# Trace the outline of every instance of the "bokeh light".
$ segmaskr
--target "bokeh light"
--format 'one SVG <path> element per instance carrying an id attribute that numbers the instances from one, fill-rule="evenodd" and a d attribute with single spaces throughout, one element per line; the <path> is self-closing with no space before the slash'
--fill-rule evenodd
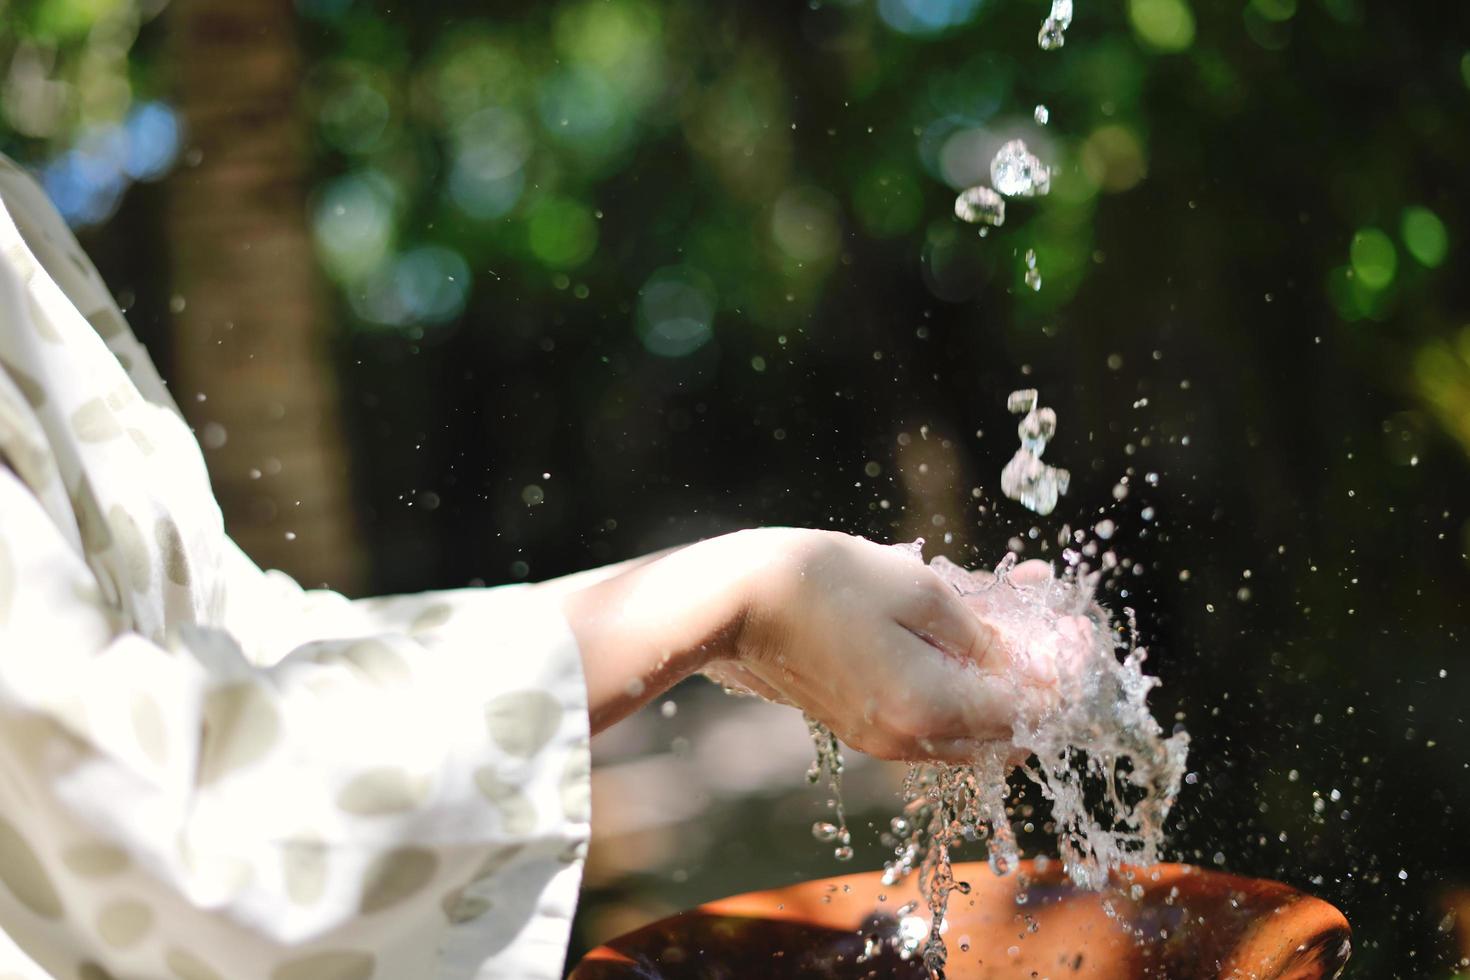
<path id="1" fill-rule="evenodd" d="M 841 232 L 841 224 L 837 202 L 829 193 L 812 186 L 789 188 L 781 194 L 774 205 L 771 224 L 772 236 L 779 247 L 792 258 L 802 263 L 819 263 L 830 259 L 837 249 Z"/>
<path id="2" fill-rule="evenodd" d="M 1422 206 L 1411 206 L 1404 210 L 1401 221 L 1401 233 L 1406 249 L 1420 264 L 1431 268 L 1438 267 L 1444 260 L 1448 251 L 1448 236 L 1444 224 L 1432 210 Z"/>
<path id="3" fill-rule="evenodd" d="M 543 83 L 539 100 L 539 109 L 542 126 L 551 137 L 591 156 L 610 155 L 624 144 L 629 134 L 626 102 L 620 100 L 606 77 L 599 72 L 588 67 L 572 66 L 557 71 Z"/>
<path id="4" fill-rule="evenodd" d="M 1371 290 L 1383 290 L 1393 282 L 1397 269 L 1397 251 L 1391 239 L 1378 228 L 1365 228 L 1358 231 L 1353 237 L 1350 249 L 1350 260 L 1356 281 Z"/>
<path id="5" fill-rule="evenodd" d="M 687 140 L 720 179 L 724 190 L 744 200 L 765 202 L 783 185 L 790 167 L 791 143 L 788 133 L 790 125 L 784 108 L 785 90 L 777 61 L 757 47 L 743 52 L 741 58 L 695 95 L 685 121 Z"/>
<path id="6" fill-rule="evenodd" d="M 425 87 L 430 92 L 444 123 L 452 125 L 482 108 L 493 106 L 513 106 L 521 103 L 534 77 L 518 52 L 505 33 L 471 25 L 457 25 L 454 31 L 445 33 L 423 72 Z"/>
<path id="7" fill-rule="evenodd" d="M 941 68 L 925 74 L 924 87 L 927 105 L 939 117 L 949 117 L 971 125 L 985 123 L 1004 107 L 1014 109 L 1009 102 L 1013 91 L 1017 67 L 1013 61 L 1000 52 L 987 51 L 972 57 L 952 68 Z"/>
<path id="8" fill-rule="evenodd" d="M 137 105 L 122 122 L 87 126 L 77 135 L 75 145 L 44 165 L 40 174 L 42 184 L 64 218 L 74 226 L 96 225 L 111 217 L 132 182 L 157 180 L 168 172 L 177 158 L 180 142 L 180 128 L 177 115 L 161 101 Z"/>
<path id="9" fill-rule="evenodd" d="M 983 0 L 878 0 L 879 17 L 891 28 L 903 34 L 919 36 L 934 35 L 966 23 L 973 18 L 982 5 Z"/>
<path id="10" fill-rule="evenodd" d="M 716 307 L 716 297 L 713 285 L 707 276 L 698 270 L 687 266 L 666 267 L 653 273 L 639 292 L 638 309 L 636 323 L 639 337 L 646 350 L 660 357 L 677 358 L 689 355 L 706 345 L 713 338 L 713 323 Z"/>
<path id="11" fill-rule="evenodd" d="M 312 226 L 317 247 L 326 268 L 336 279 L 352 282 L 380 268 L 392 245 L 396 229 L 396 197 L 391 180 L 376 170 L 343 175 L 328 182 L 319 190 L 313 213 Z"/>
<path id="12" fill-rule="evenodd" d="M 1127 126 L 1115 124 L 1099 127 L 1089 135 L 1081 148 L 1080 161 L 1089 178 L 1103 190 L 1116 193 L 1131 189 L 1145 177 L 1147 170 L 1145 154 L 1136 134 Z"/>
<path id="13" fill-rule="evenodd" d="M 532 151 L 532 138 L 529 128 L 519 116 L 504 108 L 488 107 L 469 115 L 455 127 L 451 167 L 448 179 L 449 194 L 465 213 L 479 219 L 498 218 L 510 211 L 520 198 L 525 184 L 524 167 Z"/>
<path id="14" fill-rule="evenodd" d="M 459 254 L 442 246 L 424 245 L 404 251 L 347 292 L 355 312 L 366 322 L 392 326 L 404 326 L 445 323 L 455 318 L 463 311 L 470 285 L 470 272 L 467 264 Z"/>
<path id="15" fill-rule="evenodd" d="M 1458 336 L 1430 342 L 1421 347 L 1414 361 L 1414 375 L 1420 394 L 1452 434 L 1470 451 L 1470 324 L 1458 330 Z"/>
<path id="16" fill-rule="evenodd" d="M 75 41 L 85 36 L 107 14 L 115 11 L 122 5 L 114 0 L 50 0 L 33 6 L 30 19 L 32 37 L 57 42 Z"/>
<path id="17" fill-rule="evenodd" d="M 1195 35 L 1195 20 L 1192 10 L 1184 0 L 1129 0 L 1128 9 L 1129 19 L 1136 35 L 1146 46 L 1156 51 L 1167 53 L 1179 52 L 1187 49 L 1192 45 Z"/>
<path id="18" fill-rule="evenodd" d="M 663 77 L 662 20 L 660 11 L 647 3 L 634 0 L 594 0 L 561 7 L 557 12 L 553 29 L 553 39 L 556 46 L 569 60 L 595 70 L 596 76 L 616 91 L 620 100 L 638 104 L 655 94 Z"/>
<path id="19" fill-rule="evenodd" d="M 165 104 L 158 102 L 148 102 L 135 107 L 129 115 L 123 127 L 126 138 L 122 167 L 123 172 L 136 181 L 153 181 L 161 178 L 169 172 L 177 157 L 180 146 L 180 126 L 177 114 Z"/>
<path id="20" fill-rule="evenodd" d="M 1289 44 L 1291 39 L 1291 17 L 1272 16 L 1254 4 L 1250 4 L 1243 10 L 1242 17 L 1246 32 L 1257 45 L 1268 51 L 1284 51 Z M 1273 13 L 1280 12 L 1269 6 L 1265 8 Z"/>
<path id="21" fill-rule="evenodd" d="M 598 236 L 597 224 L 589 209 L 574 201 L 563 197 L 551 196 L 542 198 L 531 207 L 527 220 L 527 240 L 531 252 L 543 265 L 556 269 L 570 269 L 582 264 L 596 251 Z"/>
<path id="22" fill-rule="evenodd" d="M 392 115 L 390 103 L 382 88 L 382 82 L 366 70 L 354 66 L 328 87 L 318 111 L 319 126 L 323 138 L 334 147 L 348 153 L 365 153 L 377 146 L 387 131 Z"/>

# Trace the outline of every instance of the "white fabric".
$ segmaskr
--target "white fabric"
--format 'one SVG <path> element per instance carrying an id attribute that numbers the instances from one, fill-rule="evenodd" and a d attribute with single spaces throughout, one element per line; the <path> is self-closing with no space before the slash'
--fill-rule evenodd
<path id="1" fill-rule="evenodd" d="M 587 699 L 575 641 L 555 601 L 528 586 L 352 601 L 258 568 L 226 537 L 200 452 L 162 383 L 90 263 L 33 181 L 0 156 L 0 869 L 0 980 L 149 978 L 309 980 L 531 980 L 560 977 L 590 825 Z"/>

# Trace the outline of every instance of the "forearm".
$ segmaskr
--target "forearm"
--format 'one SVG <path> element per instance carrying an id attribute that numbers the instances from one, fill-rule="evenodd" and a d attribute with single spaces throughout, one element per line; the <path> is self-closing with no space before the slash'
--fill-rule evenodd
<path id="1" fill-rule="evenodd" d="M 748 606 L 748 581 L 763 559 L 758 533 L 746 532 L 717 538 L 628 563 L 608 575 L 566 592 L 562 605 L 580 649 L 587 684 L 592 731 L 604 729 L 712 661 L 734 657 Z"/>
<path id="2" fill-rule="evenodd" d="M 555 598 L 562 598 L 623 574 L 641 566 L 648 564 L 685 547 L 681 545 L 603 566 L 588 569 L 536 583 L 529 587 L 540 595 Z"/>

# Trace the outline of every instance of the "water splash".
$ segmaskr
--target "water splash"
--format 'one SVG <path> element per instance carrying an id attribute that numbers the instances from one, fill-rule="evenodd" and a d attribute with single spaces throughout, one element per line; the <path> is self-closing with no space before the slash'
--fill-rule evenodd
<path id="1" fill-rule="evenodd" d="M 1065 32 L 1070 27 L 1073 16 L 1073 0 L 1052 0 L 1049 14 L 1041 26 L 1038 36 L 1038 46 L 1043 50 L 1057 50 L 1065 44 Z"/>
<path id="2" fill-rule="evenodd" d="M 1005 218 L 1005 200 L 992 189 L 983 185 L 969 188 L 957 196 L 954 208 L 956 216 L 963 221 L 994 226 L 1003 225 Z"/>
<path id="3" fill-rule="evenodd" d="M 834 856 L 839 861 L 851 860 L 854 853 L 851 844 L 851 836 L 846 822 L 842 791 L 842 778 L 844 763 L 840 743 L 828 727 L 810 716 L 804 716 L 815 747 L 815 759 L 807 773 L 808 782 L 815 784 L 826 775 L 832 795 L 827 804 L 834 810 L 836 822 L 816 821 L 812 828 L 813 837 L 824 843 L 835 843 Z"/>
<path id="4" fill-rule="evenodd" d="M 1024 141 L 1019 138 L 1004 143 L 990 163 L 991 183 L 995 190 L 1007 197 L 1029 197 L 1046 195 L 1050 188 L 1050 169 L 1029 151 Z"/>
<path id="5" fill-rule="evenodd" d="M 1146 655 L 1129 609 L 1126 629 L 1118 629 L 1093 597 L 1103 571 L 1093 569 L 1073 550 L 1059 579 L 1033 565 L 1018 567 L 1011 553 L 991 572 L 970 572 L 940 557 L 929 565 L 995 633 L 1006 657 L 1025 668 L 1013 670 L 1015 712 L 1010 740 L 986 745 L 966 764 L 915 764 L 905 782 L 903 813 L 892 823 L 894 858 L 885 865 L 884 883 L 895 883 L 914 871 L 930 911 L 929 934 L 922 951 L 930 977 L 943 977 L 947 954 L 941 934 L 950 893 L 970 889 L 952 876 L 952 850 L 968 842 L 985 842 L 991 867 L 998 875 L 1012 872 L 1021 857 L 1007 811 L 1010 772 L 1018 769 L 1050 802 L 1064 870 L 1080 888 L 1101 889 L 1111 870 L 1124 863 L 1151 864 L 1159 859 L 1164 823 L 1181 789 L 1189 736 L 1181 731 L 1166 738 L 1146 706 L 1147 695 L 1159 682 L 1141 671 Z"/>
<path id="6" fill-rule="evenodd" d="M 1054 436 L 1057 422 L 1054 409 L 1039 407 L 1038 393 L 1034 388 L 1013 391 L 1008 397 L 1007 407 L 1010 412 L 1024 415 L 1017 428 L 1021 446 L 1001 472 L 1001 490 L 1007 497 L 1043 516 L 1054 511 L 1059 496 L 1067 491 L 1070 480 L 1069 471 L 1042 463 L 1041 457 L 1049 440 Z"/>

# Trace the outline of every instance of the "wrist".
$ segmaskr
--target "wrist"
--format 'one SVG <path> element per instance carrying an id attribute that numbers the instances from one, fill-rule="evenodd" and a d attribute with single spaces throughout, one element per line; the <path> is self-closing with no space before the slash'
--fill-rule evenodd
<path id="1" fill-rule="evenodd" d="M 594 731 L 606 727 L 673 685 L 715 661 L 734 659 L 740 655 L 742 629 L 752 601 L 752 586 L 772 549 L 759 532 L 739 532 L 685 547 L 566 595 L 562 605 L 581 652 Z"/>

